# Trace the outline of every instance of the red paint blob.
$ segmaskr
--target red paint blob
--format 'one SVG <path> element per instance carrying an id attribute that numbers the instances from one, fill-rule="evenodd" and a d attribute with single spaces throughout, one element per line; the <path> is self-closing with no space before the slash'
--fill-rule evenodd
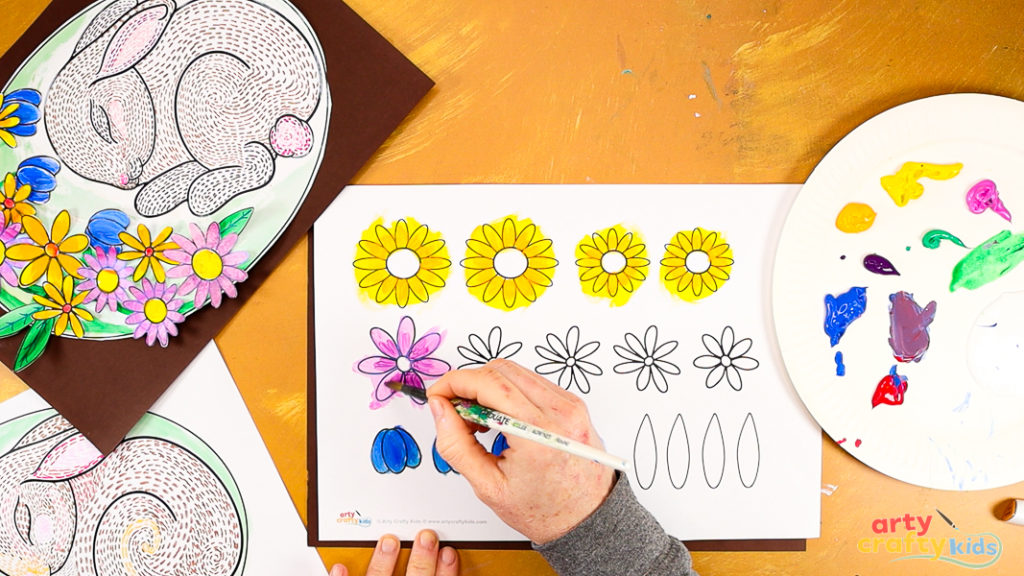
<path id="1" fill-rule="evenodd" d="M 882 378 L 876 387 L 872 399 L 872 408 L 876 408 L 879 404 L 896 405 L 901 405 L 904 401 L 904 395 L 908 387 L 907 378 L 896 373 L 896 366 L 893 366 L 889 374 Z"/>
<path id="2" fill-rule="evenodd" d="M 862 441 L 861 439 L 857 439 L 855 442 L 855 447 L 860 447 L 862 443 Z"/>

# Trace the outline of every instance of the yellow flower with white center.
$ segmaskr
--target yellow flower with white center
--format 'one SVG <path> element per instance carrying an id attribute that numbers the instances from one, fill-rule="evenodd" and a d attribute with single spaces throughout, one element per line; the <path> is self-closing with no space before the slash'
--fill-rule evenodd
<path id="1" fill-rule="evenodd" d="M 661 262 L 661 273 L 662 282 L 671 293 L 688 302 L 694 302 L 715 293 L 730 277 L 733 256 L 731 248 L 720 232 L 704 230 L 698 227 L 689 232 L 679 231 L 666 246 L 666 252 Z"/>
<path id="2" fill-rule="evenodd" d="M 467 241 L 466 257 L 461 263 L 465 269 L 467 286 L 472 295 L 490 306 L 503 310 L 511 310 L 529 305 L 538 299 L 553 282 L 554 270 L 558 263 L 554 256 L 552 241 L 544 236 L 540 229 L 528 219 L 520 219 L 514 216 L 508 216 L 500 220 L 478 226 Z"/>
<path id="3" fill-rule="evenodd" d="M 585 294 L 609 299 L 612 305 L 622 305 L 626 303 L 640 284 L 645 280 L 649 263 L 645 245 L 637 233 L 626 231 L 620 224 L 603 231 L 599 231 L 581 239 L 576 248 L 577 266 L 582 288 Z"/>
<path id="4" fill-rule="evenodd" d="M 427 302 L 431 294 L 435 293 L 445 286 L 451 264 L 446 245 L 439 232 L 429 230 L 428 226 L 419 223 L 412 218 L 404 218 L 384 227 L 382 219 L 377 221 L 364 231 L 358 244 L 353 264 L 357 283 L 363 294 L 381 304 L 396 304 L 403 308 L 411 303 Z"/>

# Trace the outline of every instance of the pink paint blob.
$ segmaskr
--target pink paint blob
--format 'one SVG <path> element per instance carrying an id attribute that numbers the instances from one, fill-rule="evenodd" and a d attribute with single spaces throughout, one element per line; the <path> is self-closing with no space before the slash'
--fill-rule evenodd
<path id="1" fill-rule="evenodd" d="M 980 214 L 986 210 L 991 210 L 1002 217 L 1009 222 L 1012 222 L 1012 216 L 999 197 L 999 192 L 995 183 L 991 180 L 986 179 L 979 182 L 970 188 L 966 196 L 966 201 L 968 209 L 973 213 Z"/>

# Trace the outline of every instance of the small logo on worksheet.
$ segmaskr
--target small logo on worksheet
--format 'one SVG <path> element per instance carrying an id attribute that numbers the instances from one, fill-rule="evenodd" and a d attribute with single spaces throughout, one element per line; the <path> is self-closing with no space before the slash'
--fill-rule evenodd
<path id="1" fill-rule="evenodd" d="M 892 562 L 901 561 L 919 560 L 944 562 L 971 569 L 982 569 L 994 565 L 1002 555 L 1002 543 L 998 536 L 990 532 L 980 533 L 963 533 L 948 516 L 936 509 L 937 516 L 904 514 L 900 516 L 874 518 L 869 525 L 874 536 L 861 538 L 857 542 L 857 551 L 864 553 L 893 555 Z"/>
<path id="2" fill-rule="evenodd" d="M 357 510 L 340 513 L 336 519 L 336 523 L 341 524 L 355 525 L 362 527 L 369 527 L 372 521 L 371 519 L 360 514 L 358 510 Z"/>

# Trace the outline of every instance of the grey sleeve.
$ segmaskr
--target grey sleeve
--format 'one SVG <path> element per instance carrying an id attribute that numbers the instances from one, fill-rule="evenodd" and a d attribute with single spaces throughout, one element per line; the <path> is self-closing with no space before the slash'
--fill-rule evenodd
<path id="1" fill-rule="evenodd" d="M 667 534 L 653 516 L 636 499 L 624 474 L 618 474 L 618 479 L 607 499 L 595 512 L 567 534 L 553 542 L 533 546 L 561 576 L 617 576 L 628 575 L 665 576 L 698 576 L 692 569 L 690 554 L 680 541 Z"/>

